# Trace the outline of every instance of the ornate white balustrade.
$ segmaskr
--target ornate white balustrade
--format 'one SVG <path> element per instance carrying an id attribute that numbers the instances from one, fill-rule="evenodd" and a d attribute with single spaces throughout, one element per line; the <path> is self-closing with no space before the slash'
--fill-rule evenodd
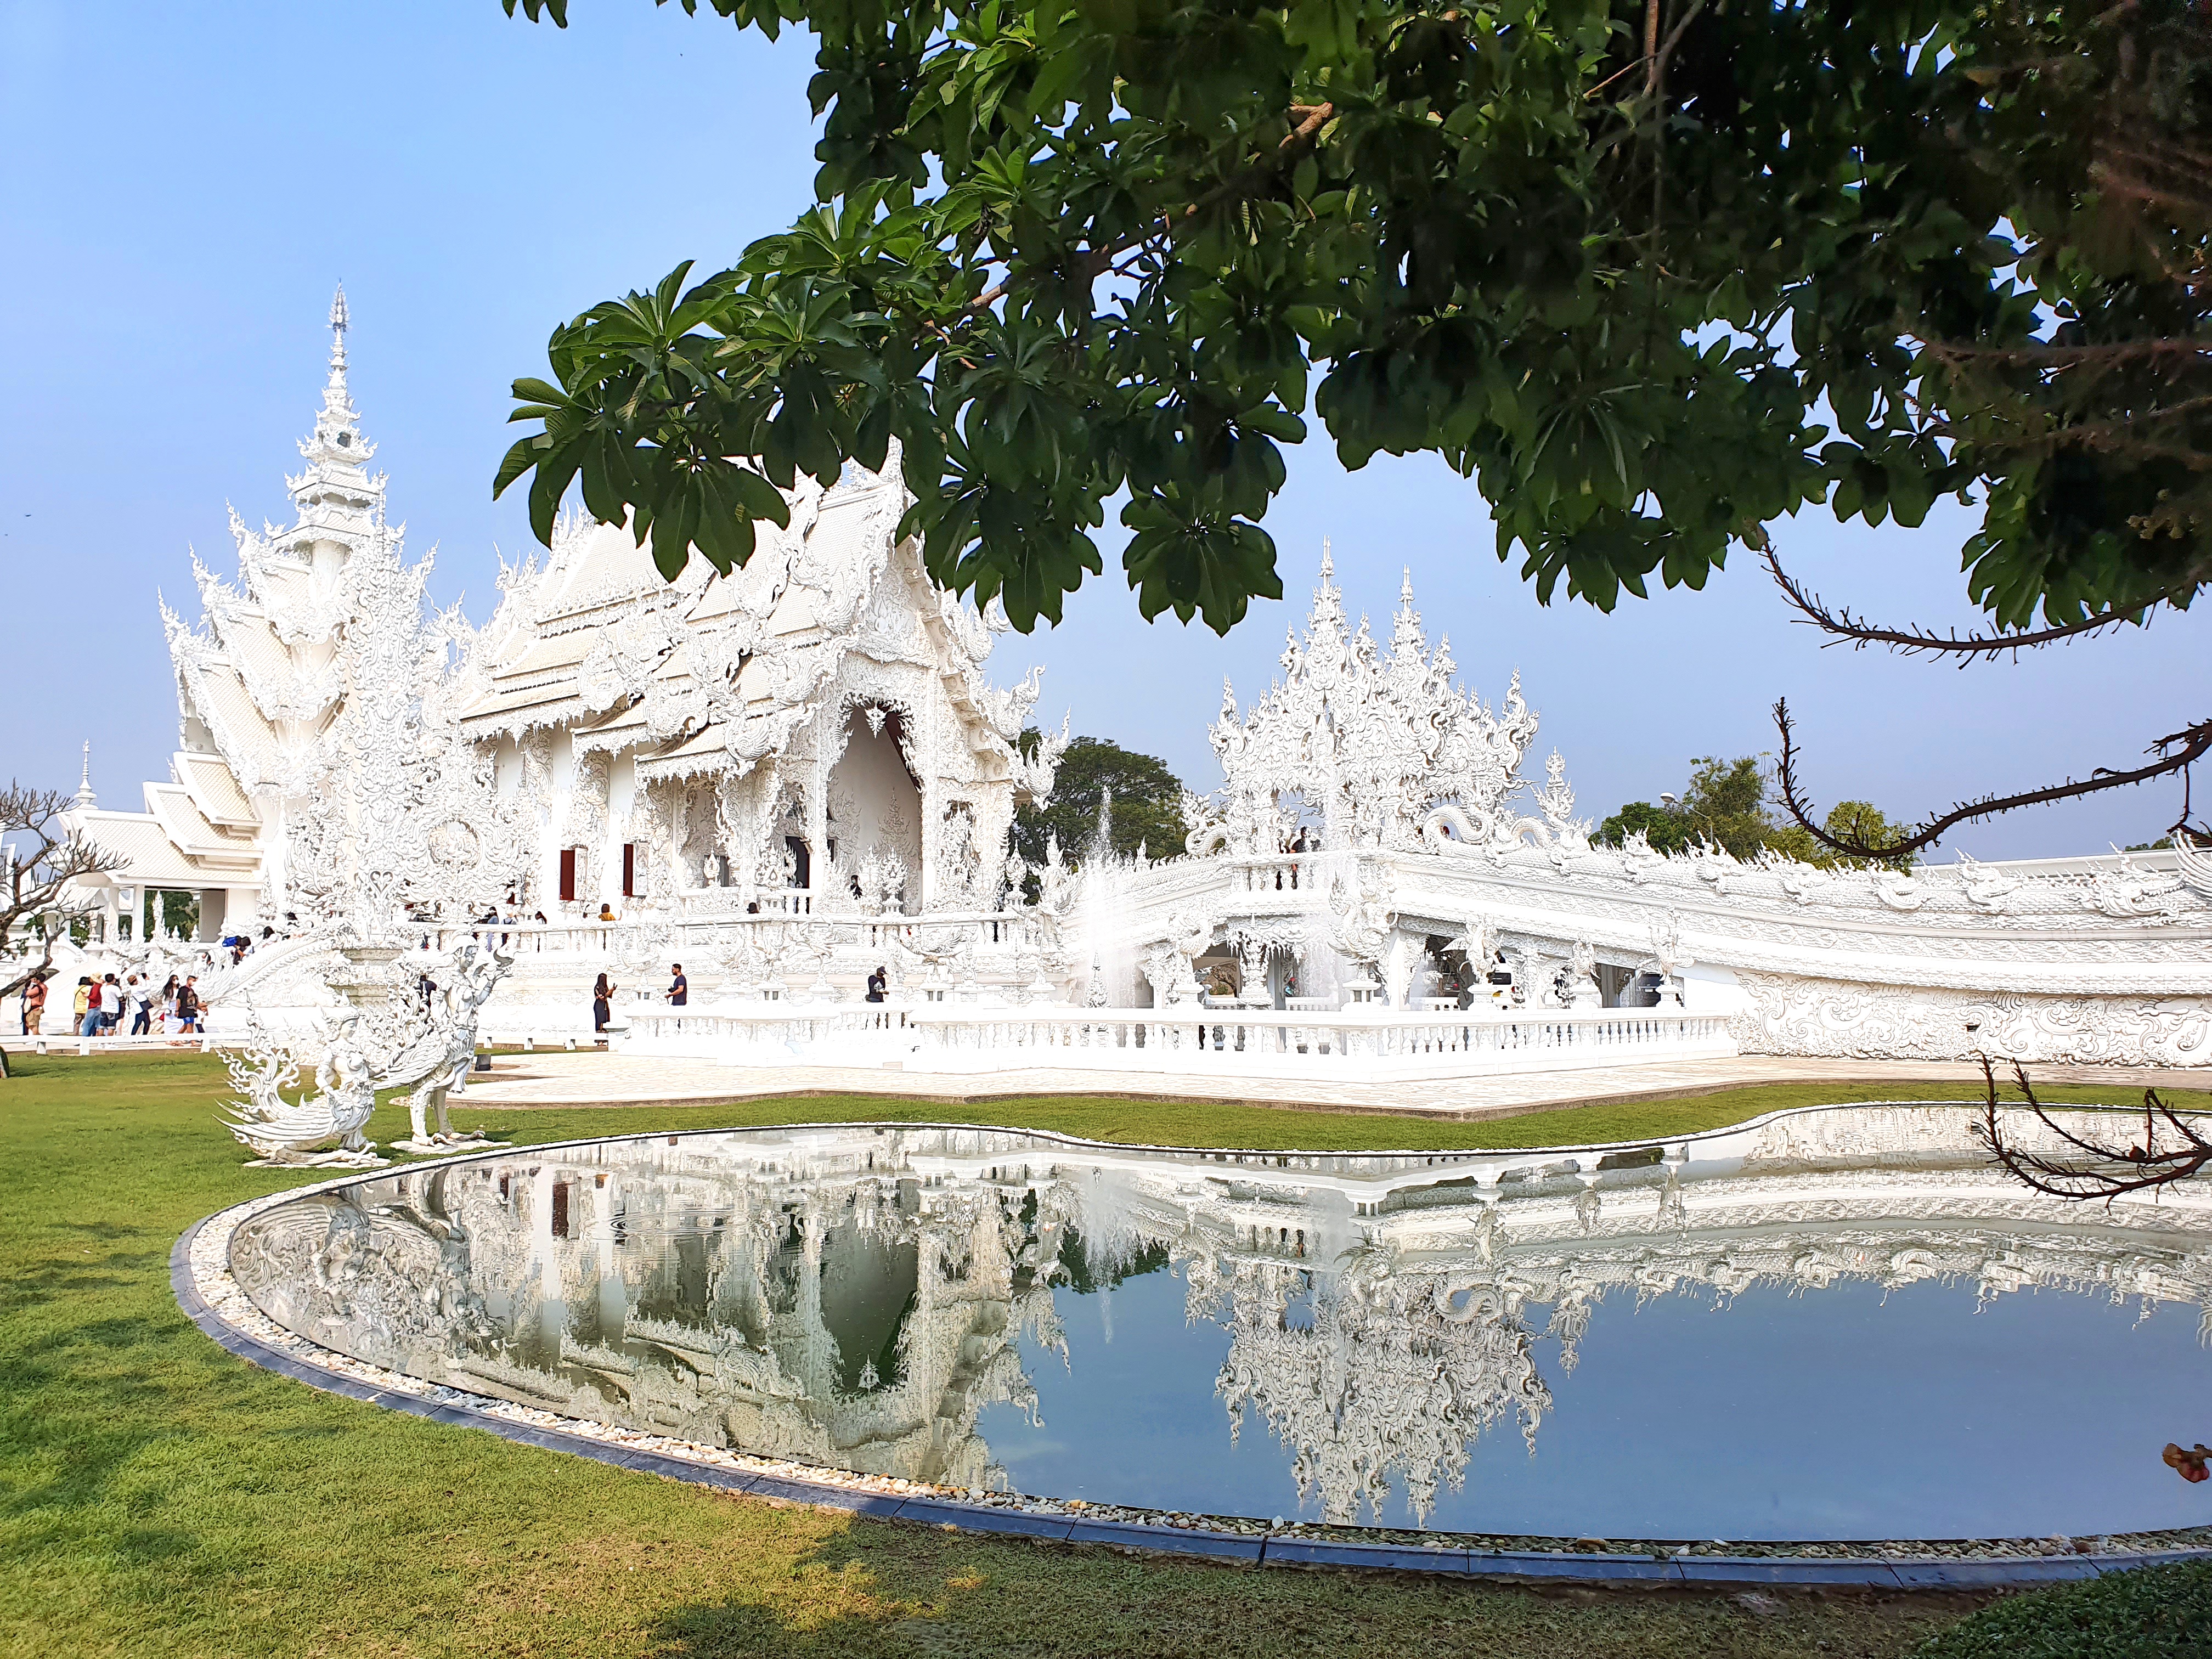
<path id="1" fill-rule="evenodd" d="M 417 924 L 412 931 L 432 949 L 443 951 L 463 940 L 490 939 L 524 958 L 549 952 L 622 957 L 648 946 L 654 952 L 690 945 L 694 954 L 747 939 L 765 951 L 786 941 L 796 923 L 804 931 L 822 930 L 842 949 L 879 950 L 927 936 L 935 949 L 956 949 L 962 933 L 980 946 L 1023 946 L 1033 944 L 1035 926 L 1018 913 L 943 913 L 918 916 L 816 913 L 810 908 L 767 909 L 761 914 L 702 913 L 686 908 L 675 915 L 638 913 L 611 921 L 586 920 L 545 922 L 461 921 Z M 775 896 L 810 904 L 816 896 L 802 889 Z"/>
<path id="2" fill-rule="evenodd" d="M 729 1002 L 709 1007 L 631 1011 L 619 1046 L 629 1052 L 720 1060 L 737 1064 L 901 1064 L 919 1071 L 981 1071 L 1017 1066 L 1136 1071 L 1395 1078 L 1457 1076 L 1485 1072 L 1567 1070 L 1619 1063 L 1728 1055 L 1736 1052 L 1724 1017 L 1658 1010 L 1606 1010 L 1534 1014 L 1362 1012 L 1288 1013 L 1210 1009 L 1118 1010 L 1045 1006 L 985 1008 L 833 1003 L 767 1005 Z"/>
<path id="3" fill-rule="evenodd" d="M 1356 867 L 1349 858 L 1316 852 L 1267 858 L 1241 859 L 1232 862 L 1226 886 L 1231 893 L 1283 895 L 1288 908 L 1325 908 L 1334 872 Z M 1300 895 L 1307 901 L 1302 907 L 1296 901 Z"/>

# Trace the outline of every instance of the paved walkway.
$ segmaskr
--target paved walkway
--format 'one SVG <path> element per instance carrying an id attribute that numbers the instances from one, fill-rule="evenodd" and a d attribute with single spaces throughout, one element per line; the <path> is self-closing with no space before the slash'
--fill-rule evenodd
<path id="1" fill-rule="evenodd" d="M 1700 1094 L 1755 1085 L 1864 1083 L 1891 1088 L 1907 1084 L 1937 1083 L 1946 1096 L 1966 1099 L 1978 1093 L 1982 1073 L 1974 1064 L 1814 1060 L 1747 1056 L 1595 1067 L 1583 1070 L 1368 1084 L 1244 1078 L 1227 1081 L 1208 1076 L 1036 1068 L 952 1074 L 862 1067 L 805 1066 L 758 1067 L 611 1053 L 550 1052 L 497 1055 L 491 1073 L 473 1079 L 462 1099 L 471 1107 L 513 1109 L 590 1106 L 684 1104 L 794 1094 L 879 1094 L 960 1103 L 1020 1096 L 1054 1095 L 1214 1100 L 1297 1109 L 1414 1114 L 1467 1121 L 1562 1107 Z M 2212 1090 L 2212 1068 L 2152 1073 L 2129 1067 L 2047 1066 L 2032 1069 L 2035 1083 Z"/>

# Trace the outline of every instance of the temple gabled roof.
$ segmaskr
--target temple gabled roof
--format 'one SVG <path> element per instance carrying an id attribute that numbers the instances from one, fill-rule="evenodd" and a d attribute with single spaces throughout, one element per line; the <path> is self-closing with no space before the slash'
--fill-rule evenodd
<path id="1" fill-rule="evenodd" d="M 908 499 L 895 462 L 879 475 L 853 466 L 827 490 L 803 477 L 788 495 L 790 526 L 761 526 L 754 557 L 726 577 L 696 558 L 672 584 L 626 529 L 570 517 L 557 529 L 550 563 L 509 574 L 501 611 L 480 638 L 487 691 L 461 718 L 478 738 L 566 726 L 585 749 L 637 748 L 641 778 L 746 771 L 781 750 L 836 686 L 840 664 L 855 653 L 880 664 L 904 664 L 939 674 L 965 728 L 969 749 L 1005 775 L 1019 771 L 1012 751 L 1037 693 L 1035 679 L 1009 691 L 990 689 L 981 678 L 993 634 L 982 617 L 929 582 L 915 547 L 896 533 Z"/>

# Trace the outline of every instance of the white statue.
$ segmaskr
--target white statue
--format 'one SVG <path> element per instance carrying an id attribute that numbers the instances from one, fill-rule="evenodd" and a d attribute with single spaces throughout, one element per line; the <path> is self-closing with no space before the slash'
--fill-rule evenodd
<path id="1" fill-rule="evenodd" d="M 361 1044 L 362 1015 L 350 1012 L 338 1019 L 317 1072 L 317 1093 L 292 1103 L 284 1100 L 280 1089 L 298 1075 L 290 1052 L 264 1042 L 249 1046 L 244 1063 L 230 1061 L 233 1080 L 248 1090 L 248 1100 L 230 1102 L 232 1115 L 225 1123 L 235 1138 L 259 1155 L 249 1167 L 292 1166 L 373 1168 L 386 1164 L 362 1133 L 374 1109 L 376 1089 L 368 1059 Z"/>
<path id="2" fill-rule="evenodd" d="M 1594 949 L 1587 941 L 1577 940 L 1574 945 L 1566 971 L 1569 1006 L 1578 1009 L 1594 1009 L 1601 1005 L 1601 998 L 1596 978 L 1597 965 Z"/>
<path id="3" fill-rule="evenodd" d="M 430 1028 L 393 1061 L 378 1082 L 385 1088 L 413 1086 L 408 1097 L 411 1137 L 399 1149 L 423 1152 L 445 1152 L 494 1145 L 479 1135 L 463 1135 L 453 1131 L 447 1115 L 447 1096 L 464 1092 L 474 1065 L 481 1010 L 514 964 L 512 956 L 501 954 L 494 945 L 465 943 L 454 955 L 447 981 L 432 1002 Z M 432 1108 L 435 1110 L 435 1129 L 428 1121 Z"/>

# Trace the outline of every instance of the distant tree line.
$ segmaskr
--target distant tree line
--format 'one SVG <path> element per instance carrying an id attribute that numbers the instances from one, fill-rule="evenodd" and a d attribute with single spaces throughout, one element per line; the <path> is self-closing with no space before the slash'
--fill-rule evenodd
<path id="1" fill-rule="evenodd" d="M 1710 840 L 1739 859 L 1749 859 L 1769 848 L 1815 866 L 1857 868 L 1878 865 L 1909 869 L 1913 860 L 1909 852 L 1874 859 L 1840 853 L 1818 841 L 1807 829 L 1770 811 L 1775 781 L 1758 757 L 1692 758 L 1690 781 L 1679 796 L 1662 795 L 1661 803 L 1631 801 L 1603 821 L 1593 838 L 1598 844 L 1618 847 L 1640 830 L 1656 851 L 1686 852 Z M 1863 848 L 1885 848 L 1904 840 L 1906 832 L 1869 802 L 1846 799 L 1827 812 L 1825 826 L 1832 837 Z"/>

